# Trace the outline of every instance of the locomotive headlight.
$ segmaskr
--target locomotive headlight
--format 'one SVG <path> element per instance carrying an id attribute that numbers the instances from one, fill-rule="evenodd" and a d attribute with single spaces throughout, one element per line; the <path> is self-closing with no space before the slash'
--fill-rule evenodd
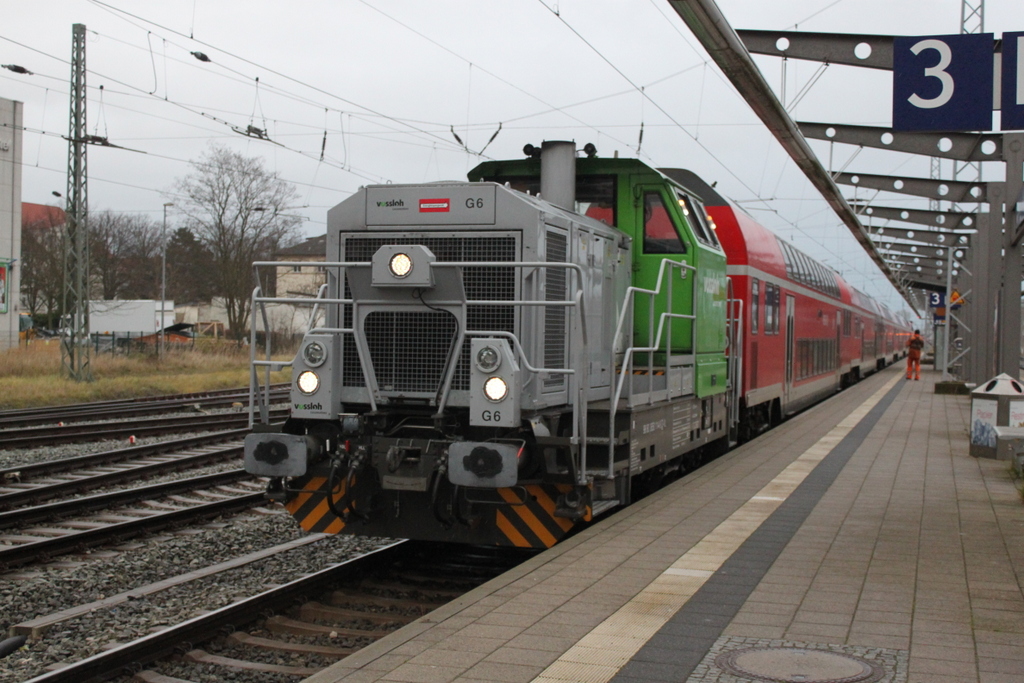
<path id="1" fill-rule="evenodd" d="M 483 372 L 490 373 L 496 370 L 501 365 L 501 357 L 497 350 L 490 346 L 485 346 L 478 351 L 476 358 L 477 367 Z"/>
<path id="2" fill-rule="evenodd" d="M 391 258 L 389 262 L 389 268 L 391 273 L 397 278 L 405 278 L 412 272 L 413 266 L 413 262 L 409 255 L 402 253 L 396 253 Z"/>
<path id="3" fill-rule="evenodd" d="M 499 402 L 505 399 L 508 392 L 508 386 L 504 379 L 498 376 L 494 376 L 485 381 L 483 390 L 487 399 L 494 402 Z"/>
<path id="4" fill-rule="evenodd" d="M 325 362 L 327 355 L 326 348 L 319 342 L 313 341 L 306 345 L 303 350 L 303 358 L 306 364 L 311 367 L 318 367 Z"/>
<path id="5" fill-rule="evenodd" d="M 318 376 L 315 372 L 307 370 L 299 374 L 296 384 L 300 391 L 305 394 L 312 394 L 316 392 L 320 385 L 320 381 Z"/>

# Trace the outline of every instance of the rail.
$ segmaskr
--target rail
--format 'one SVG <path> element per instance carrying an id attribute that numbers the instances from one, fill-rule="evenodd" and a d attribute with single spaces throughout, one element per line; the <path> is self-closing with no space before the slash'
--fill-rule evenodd
<path id="1" fill-rule="evenodd" d="M 502 337 L 510 341 L 522 369 L 538 377 L 546 375 L 564 375 L 568 378 L 567 395 L 573 411 L 571 443 L 578 453 L 576 483 L 586 484 L 586 456 L 587 400 L 589 392 L 588 351 L 588 336 L 585 305 L 586 271 L 577 263 L 538 261 L 436 261 L 429 264 L 432 270 L 454 270 L 457 278 L 462 279 L 462 268 L 504 268 L 545 270 L 558 269 L 567 271 L 566 298 L 561 300 L 540 299 L 540 278 L 531 278 L 531 298 L 488 300 L 466 298 L 430 301 L 430 307 L 459 310 L 464 324 L 468 306 L 507 306 L 519 309 L 530 307 L 572 309 L 571 338 L 581 343 L 567 345 L 568 368 L 541 367 L 531 362 L 526 349 L 515 333 L 504 331 L 470 330 L 460 323 L 435 403 L 439 414 L 448 404 L 459 358 L 467 337 Z M 341 320 L 340 306 L 352 306 L 352 321 L 359 321 L 358 309 L 408 306 L 385 298 L 374 299 L 332 298 L 326 296 L 330 286 L 321 285 L 315 298 L 264 297 L 258 285 L 254 288 L 251 301 L 253 312 L 259 311 L 264 331 L 270 331 L 267 303 L 289 304 L 314 307 L 307 332 L 351 336 L 358 355 L 371 411 L 378 410 L 377 392 L 378 388 L 365 337 L 356 326 L 315 326 L 318 310 L 334 306 L 339 313 L 332 319 Z M 257 410 L 261 423 L 268 422 L 270 373 L 292 366 L 296 360 L 272 360 L 271 334 L 265 334 L 264 359 L 257 359 L 257 326 L 254 321 L 250 334 L 250 428 L 255 424 Z M 372 262 L 283 262 L 260 261 L 253 264 L 257 283 L 260 267 L 293 267 L 316 266 L 333 273 L 339 290 L 345 277 L 345 269 L 367 269 L 372 267 Z M 260 383 L 260 367 L 265 371 L 264 381 Z"/>

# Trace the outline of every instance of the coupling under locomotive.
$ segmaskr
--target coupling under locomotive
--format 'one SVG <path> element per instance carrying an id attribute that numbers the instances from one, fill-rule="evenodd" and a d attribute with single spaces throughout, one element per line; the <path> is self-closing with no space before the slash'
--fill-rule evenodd
<path id="1" fill-rule="evenodd" d="M 736 401 L 728 366 L 740 360 L 726 355 L 727 285 L 724 256 L 697 196 L 664 174 L 633 159 L 578 158 L 574 143 L 545 142 L 540 150 L 527 146 L 528 159 L 483 163 L 469 174 L 476 182 L 367 186 L 328 212 L 326 284 L 310 303 L 319 311 L 291 363 L 254 359 L 253 372 L 292 365 L 291 415 L 283 425 L 267 424 L 266 386 L 254 388 L 259 417 L 245 441 L 245 470 L 269 478 L 268 491 L 309 531 L 546 548 L 600 512 L 621 505 L 679 473 L 703 453 L 726 442 L 733 424 L 729 411 Z M 304 301 L 263 297 L 258 288 L 253 299 L 254 318 L 271 301 Z"/>

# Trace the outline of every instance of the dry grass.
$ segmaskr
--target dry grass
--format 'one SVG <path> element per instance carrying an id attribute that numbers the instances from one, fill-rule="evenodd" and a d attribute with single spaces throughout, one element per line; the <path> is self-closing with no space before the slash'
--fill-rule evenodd
<path id="1" fill-rule="evenodd" d="M 30 345 L 0 353 L 0 409 L 7 409 L 202 391 L 247 386 L 249 382 L 249 351 L 230 343 L 185 351 L 169 351 L 162 360 L 153 355 L 138 353 L 129 356 L 105 354 L 92 355 L 91 365 L 94 382 L 75 382 L 61 376 L 61 358 L 59 341 L 37 341 Z M 287 373 L 276 373 L 273 382 L 287 381 Z"/>

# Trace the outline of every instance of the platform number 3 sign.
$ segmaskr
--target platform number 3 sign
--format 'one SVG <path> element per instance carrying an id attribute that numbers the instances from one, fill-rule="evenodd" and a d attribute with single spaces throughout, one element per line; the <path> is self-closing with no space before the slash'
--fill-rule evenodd
<path id="1" fill-rule="evenodd" d="M 992 111 L 997 108 L 1002 110 L 1002 130 L 1024 129 L 1024 33 L 1003 33 L 1001 59 L 996 60 L 994 34 L 988 33 L 934 36 L 896 37 L 893 43 L 893 129 L 907 131 L 987 131 L 992 129 Z"/>

